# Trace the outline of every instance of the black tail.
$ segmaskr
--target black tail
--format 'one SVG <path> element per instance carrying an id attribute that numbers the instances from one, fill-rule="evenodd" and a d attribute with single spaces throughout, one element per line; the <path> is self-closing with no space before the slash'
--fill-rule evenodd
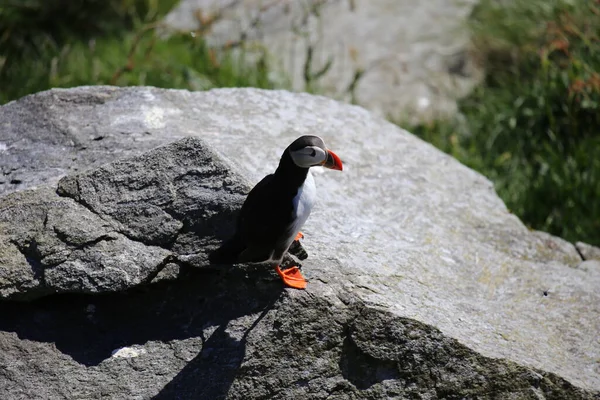
<path id="1" fill-rule="evenodd" d="M 221 247 L 209 254 L 209 262 L 212 264 L 232 264 L 238 262 L 238 258 L 240 254 L 245 248 L 244 244 L 236 234 L 232 238 L 224 242 Z"/>

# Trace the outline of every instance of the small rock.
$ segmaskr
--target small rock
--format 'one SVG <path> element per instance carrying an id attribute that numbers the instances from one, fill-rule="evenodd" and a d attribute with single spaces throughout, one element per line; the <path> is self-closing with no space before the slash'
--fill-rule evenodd
<path id="1" fill-rule="evenodd" d="M 124 347 L 117 349 L 115 349 L 110 355 L 114 358 L 132 358 L 137 357 L 141 355 L 146 354 L 146 350 L 144 348 L 135 346 L 137 347 Z"/>

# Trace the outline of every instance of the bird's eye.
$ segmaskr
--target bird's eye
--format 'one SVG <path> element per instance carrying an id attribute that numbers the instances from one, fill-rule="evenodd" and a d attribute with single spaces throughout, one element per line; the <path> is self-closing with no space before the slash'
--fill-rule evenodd
<path id="1" fill-rule="evenodd" d="M 316 150 L 313 148 L 310 155 L 311 157 L 315 157 L 316 155 Z"/>

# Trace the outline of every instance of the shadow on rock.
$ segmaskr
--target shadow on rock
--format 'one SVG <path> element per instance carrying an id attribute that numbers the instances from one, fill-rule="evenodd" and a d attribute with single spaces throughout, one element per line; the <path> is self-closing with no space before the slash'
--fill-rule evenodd
<path id="1" fill-rule="evenodd" d="M 107 295 L 58 295 L 44 298 L 31 303 L 0 302 L 0 331 L 14 332 L 22 339 L 53 343 L 59 351 L 71 357 L 80 364 L 93 366 L 110 357 L 113 351 L 122 347 L 154 341 L 167 342 L 171 340 L 203 336 L 205 328 L 219 326 L 217 330 L 206 342 L 199 356 L 175 379 L 186 380 L 184 371 L 190 368 L 216 368 L 215 364 L 201 360 L 210 360 L 210 349 L 218 347 L 232 353 L 228 362 L 239 365 L 244 355 L 244 344 L 228 336 L 224 330 L 228 322 L 242 316 L 266 311 L 271 308 L 282 292 L 282 286 L 278 281 L 271 279 L 266 271 L 246 271 L 230 268 L 221 272 L 186 269 L 181 272 L 180 279 L 122 293 Z M 223 377 L 236 369 L 236 365 L 224 365 Z"/>
<path id="2" fill-rule="evenodd" d="M 191 361 L 155 396 L 153 400 L 181 399 L 185 398 L 212 399 L 218 400 L 226 397 L 230 387 L 238 372 L 246 352 L 246 342 L 247 336 L 262 319 L 271 308 L 267 307 L 263 312 L 245 332 L 241 340 L 233 339 L 226 331 L 226 326 L 222 325 L 213 333 L 207 341 L 203 342 L 202 351 Z"/>
<path id="3" fill-rule="evenodd" d="M 380 383 L 386 380 L 396 380 L 400 379 L 396 362 L 388 360 L 380 360 L 366 354 L 359 349 L 349 336 L 344 339 L 339 365 L 342 376 L 350 382 L 357 388 L 361 390 L 367 389 L 377 383 Z"/>

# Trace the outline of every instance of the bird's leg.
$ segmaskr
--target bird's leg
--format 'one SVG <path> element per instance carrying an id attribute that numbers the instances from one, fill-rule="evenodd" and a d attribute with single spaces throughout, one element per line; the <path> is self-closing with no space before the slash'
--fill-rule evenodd
<path id="1" fill-rule="evenodd" d="M 294 255 L 300 259 L 300 260 L 304 260 L 308 257 L 307 253 L 300 243 L 300 239 L 304 239 L 304 235 L 302 232 L 298 232 L 298 233 L 294 239 L 288 250 L 288 252 Z"/>
<path id="2" fill-rule="evenodd" d="M 281 278 L 286 286 L 297 289 L 305 289 L 307 285 L 307 281 L 306 280 L 301 273 L 298 267 L 296 266 L 291 267 L 284 270 L 281 270 L 279 265 L 275 266 L 275 270 Z"/>
<path id="3" fill-rule="evenodd" d="M 298 266 L 293 266 L 289 268 L 282 270 L 279 265 L 275 266 L 275 270 L 282 279 L 285 285 L 292 288 L 299 289 L 305 289 L 307 285 L 307 281 L 302 275 Z M 291 247 L 292 253 L 296 248 L 295 252 L 299 252 L 302 259 L 306 259 L 307 255 L 300 243 L 300 239 L 304 238 L 304 234 L 302 232 L 298 232 Z M 291 262 L 295 262 L 292 259 Z"/>

